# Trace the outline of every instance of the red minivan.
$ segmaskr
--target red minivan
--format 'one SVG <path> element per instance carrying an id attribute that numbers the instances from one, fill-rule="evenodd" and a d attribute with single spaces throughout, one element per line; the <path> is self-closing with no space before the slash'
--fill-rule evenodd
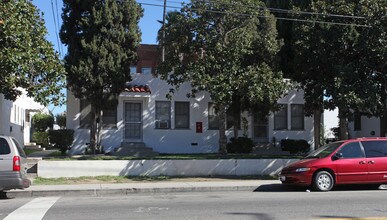
<path id="1" fill-rule="evenodd" d="M 283 168 L 280 174 L 280 179 L 283 184 L 289 185 L 308 186 L 312 185 L 315 190 L 322 191 L 330 191 L 335 185 L 344 184 L 382 184 L 387 183 L 387 138 L 361 138 L 349 140 L 341 141 L 330 143 L 310 153 L 303 159 Z"/>

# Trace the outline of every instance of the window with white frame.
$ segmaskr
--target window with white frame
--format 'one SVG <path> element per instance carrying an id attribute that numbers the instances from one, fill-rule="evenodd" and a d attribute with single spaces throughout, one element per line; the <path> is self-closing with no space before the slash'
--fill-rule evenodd
<path id="1" fill-rule="evenodd" d="M 274 113 L 274 129 L 277 130 L 286 130 L 287 128 L 287 120 L 288 120 L 287 116 L 288 108 L 286 104 L 280 104 L 280 110 Z"/>
<path id="2" fill-rule="evenodd" d="M 291 130 L 304 130 L 304 105 L 302 104 L 291 104 Z"/>
<path id="3" fill-rule="evenodd" d="M 140 71 L 144 74 L 151 74 L 152 72 L 152 68 L 150 67 L 142 67 L 142 71 Z"/>
<path id="4" fill-rule="evenodd" d="M 219 129 L 219 116 L 216 111 L 213 103 L 209 102 L 211 103 L 208 103 L 208 114 L 209 128 L 210 130 L 214 130 Z M 226 128 L 229 129 L 234 126 L 234 117 L 232 109 L 230 109 L 226 114 Z M 240 125 L 241 121 L 239 117 L 239 120 L 238 129 L 240 129 Z"/>
<path id="5" fill-rule="evenodd" d="M 156 114 L 155 118 L 156 118 L 155 124 L 155 128 L 160 129 L 169 129 L 170 127 L 171 109 L 171 103 L 168 101 L 156 101 Z"/>
<path id="6" fill-rule="evenodd" d="M 175 102 L 175 128 L 180 129 L 189 129 L 189 120 L 190 116 L 189 111 L 189 102 Z"/>

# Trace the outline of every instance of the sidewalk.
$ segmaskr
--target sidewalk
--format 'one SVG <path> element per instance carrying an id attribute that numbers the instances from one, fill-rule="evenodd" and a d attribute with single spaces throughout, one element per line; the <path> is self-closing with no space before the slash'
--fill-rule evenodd
<path id="1" fill-rule="evenodd" d="M 31 197 L 40 197 L 57 196 L 66 197 L 89 196 L 95 197 L 108 196 L 124 196 L 136 193 L 161 193 L 184 192 L 200 192 L 223 191 L 253 191 L 263 185 L 280 185 L 280 180 L 228 180 L 220 181 L 218 180 L 214 181 L 208 180 L 210 181 L 165 182 L 167 181 L 159 182 L 139 182 L 134 183 L 92 184 L 62 185 L 33 185 L 24 190 L 12 190 L 7 192 L 7 196 L 10 198 Z"/>

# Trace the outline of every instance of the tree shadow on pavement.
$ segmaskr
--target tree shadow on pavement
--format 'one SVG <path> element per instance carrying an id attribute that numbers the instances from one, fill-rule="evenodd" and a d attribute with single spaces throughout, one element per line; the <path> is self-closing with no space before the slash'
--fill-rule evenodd
<path id="1" fill-rule="evenodd" d="M 304 191 L 308 189 L 307 187 L 300 187 L 288 186 L 280 184 L 268 184 L 266 185 L 262 185 L 255 189 L 254 192 L 291 192 Z"/>
<path id="2" fill-rule="evenodd" d="M 229 215 L 240 216 L 249 216 L 255 219 L 264 220 L 271 220 L 276 219 L 272 217 L 267 214 L 261 213 L 248 213 L 238 212 L 235 212 L 231 213 L 225 213 Z M 238 216 L 237 218 L 239 218 Z"/>

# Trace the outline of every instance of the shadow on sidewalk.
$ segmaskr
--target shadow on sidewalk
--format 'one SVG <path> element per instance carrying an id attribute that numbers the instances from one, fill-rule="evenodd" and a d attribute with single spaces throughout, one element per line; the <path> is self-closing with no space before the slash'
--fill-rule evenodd
<path id="1" fill-rule="evenodd" d="M 307 190 L 307 187 L 300 187 L 288 186 L 280 184 L 269 184 L 265 185 L 262 185 L 255 189 L 253 192 L 295 192 L 299 191 L 299 192 Z"/>

